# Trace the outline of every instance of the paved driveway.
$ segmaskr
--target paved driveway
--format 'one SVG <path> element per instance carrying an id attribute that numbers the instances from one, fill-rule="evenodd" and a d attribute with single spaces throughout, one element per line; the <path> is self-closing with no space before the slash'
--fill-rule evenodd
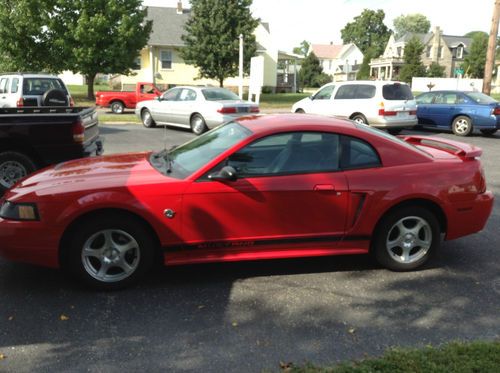
<path id="1" fill-rule="evenodd" d="M 114 293 L 96 293 L 82 289 L 70 282 L 58 271 L 0 261 L 0 351 L 5 357 L 0 363 L 0 371 L 15 372 L 41 371 L 102 372 L 148 371 L 252 372 L 268 369 L 279 370 L 279 361 L 326 363 L 380 353 L 389 346 L 419 346 L 457 339 L 494 339 L 500 336 L 500 208 L 498 198 L 485 232 L 446 243 L 425 269 L 410 273 L 394 273 L 380 268 L 367 257 L 342 257 L 192 266 L 160 270 L 139 287 Z M 106 151 L 110 153 L 134 150 L 159 149 L 164 143 L 164 129 L 148 129 L 135 125 L 103 126 Z M 493 138 L 471 137 L 466 140 L 485 149 L 483 160 L 490 187 L 500 198 L 500 135 Z M 167 147 L 193 137 L 189 132 L 168 129 L 166 139 Z M 445 137 L 457 139 L 449 134 L 440 134 Z"/>

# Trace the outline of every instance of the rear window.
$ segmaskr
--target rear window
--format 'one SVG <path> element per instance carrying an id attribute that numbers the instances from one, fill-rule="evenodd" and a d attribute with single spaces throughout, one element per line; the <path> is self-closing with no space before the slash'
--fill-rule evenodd
<path id="1" fill-rule="evenodd" d="M 209 101 L 232 100 L 239 100 L 240 98 L 234 93 L 226 89 L 222 88 L 210 88 L 208 89 L 202 89 L 202 93 L 206 100 Z"/>
<path id="2" fill-rule="evenodd" d="M 480 92 L 469 92 L 471 93 L 467 93 L 467 96 L 475 102 L 481 104 L 483 104 L 496 103 L 497 101 L 491 97 Z"/>
<path id="3" fill-rule="evenodd" d="M 366 84 L 351 84 L 347 85 L 344 85 L 339 88 L 335 96 L 335 99 L 369 99 L 375 97 L 376 88 L 374 85 Z"/>
<path id="4" fill-rule="evenodd" d="M 59 89 L 64 91 L 67 95 L 68 93 L 63 83 L 60 79 L 52 78 L 24 78 L 23 87 L 23 95 L 43 95 L 47 91 L 51 89 Z"/>
<path id="5" fill-rule="evenodd" d="M 405 84 L 388 84 L 383 86 L 382 93 L 384 100 L 412 100 L 414 99 L 413 95 L 409 86 Z"/>

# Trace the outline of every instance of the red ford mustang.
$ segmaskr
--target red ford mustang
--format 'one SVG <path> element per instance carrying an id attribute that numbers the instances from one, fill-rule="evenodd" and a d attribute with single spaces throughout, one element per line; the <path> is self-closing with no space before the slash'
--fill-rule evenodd
<path id="1" fill-rule="evenodd" d="M 88 284 L 100 288 L 113 289 L 129 285 L 150 269 L 155 260 L 162 260 L 167 265 L 265 259 L 372 253 L 383 266 L 393 270 L 410 270 L 421 266 L 439 246 L 442 234 L 448 240 L 478 232 L 484 227 L 493 206 L 493 194 L 488 191 L 480 161 L 481 149 L 463 143 L 436 138 L 412 136 L 397 138 L 366 126 L 347 121 L 316 116 L 290 114 L 278 116 L 253 116 L 222 125 L 187 143 L 167 152 L 114 155 L 68 162 L 43 170 L 25 179 L 8 192 L 0 203 L 0 254 L 9 259 L 53 267 L 61 267 Z"/>

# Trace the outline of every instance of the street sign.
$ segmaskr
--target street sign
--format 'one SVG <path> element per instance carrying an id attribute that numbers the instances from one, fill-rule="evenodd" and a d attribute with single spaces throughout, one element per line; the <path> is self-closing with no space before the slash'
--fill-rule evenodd
<path id="1" fill-rule="evenodd" d="M 463 75 L 464 73 L 464 72 L 463 68 L 456 68 L 455 71 L 455 75 Z"/>

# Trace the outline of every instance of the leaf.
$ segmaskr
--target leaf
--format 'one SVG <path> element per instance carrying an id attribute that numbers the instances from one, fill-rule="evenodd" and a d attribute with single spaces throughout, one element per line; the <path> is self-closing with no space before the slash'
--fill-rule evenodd
<path id="1" fill-rule="evenodd" d="M 232 326 L 235 327 L 239 326 L 238 325 L 238 323 L 236 322 L 232 322 Z"/>
<path id="2" fill-rule="evenodd" d="M 203 305 L 200 305 L 199 304 L 198 309 L 202 309 L 206 306 Z"/>
<path id="3" fill-rule="evenodd" d="M 13 321 L 14 320 L 14 316 L 9 316 L 8 319 L 8 321 Z"/>
<path id="4" fill-rule="evenodd" d="M 69 320 L 69 317 L 63 314 L 62 315 L 61 313 L 60 318 L 61 321 L 65 321 Z"/>
<path id="5" fill-rule="evenodd" d="M 356 331 L 356 329 L 355 328 L 352 328 L 348 329 L 348 331 L 350 334 L 354 334 Z"/>
<path id="6" fill-rule="evenodd" d="M 0 353 L 0 360 L 2 360 L 6 359 L 6 356 L 4 354 Z"/>

